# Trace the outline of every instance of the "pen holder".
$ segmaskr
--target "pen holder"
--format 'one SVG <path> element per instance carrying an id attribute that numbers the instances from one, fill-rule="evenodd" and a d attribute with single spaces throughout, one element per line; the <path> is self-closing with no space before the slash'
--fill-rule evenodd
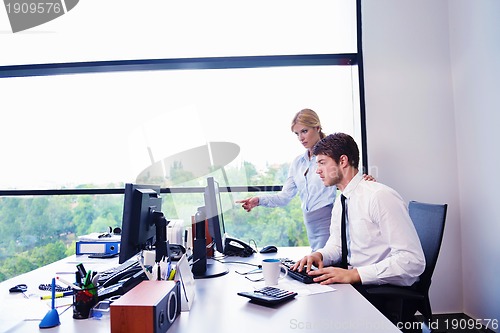
<path id="1" fill-rule="evenodd" d="M 90 289 L 74 290 L 73 301 L 73 319 L 85 319 L 89 318 L 90 311 L 98 302 L 98 296 L 96 288 L 88 288 Z"/>

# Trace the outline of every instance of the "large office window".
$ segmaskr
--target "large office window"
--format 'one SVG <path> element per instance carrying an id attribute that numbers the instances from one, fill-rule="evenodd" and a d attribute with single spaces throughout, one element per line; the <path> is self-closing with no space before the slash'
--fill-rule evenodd
<path id="1" fill-rule="evenodd" d="M 210 1 L 196 0 L 192 1 L 124 0 L 87 0 L 78 2 L 76 7 L 57 19 L 23 32 L 15 34 L 1 33 L 2 49 L 0 56 L 0 65 L 9 65 L 114 60 L 182 58 L 306 54 L 330 54 L 353 53 L 357 52 L 356 33 L 356 0 L 316 0 L 312 2 L 297 0 L 258 0 L 246 1 L 216 0 Z M 0 15 L 0 31 L 8 32 L 10 28 L 8 19 L 2 11 Z"/>
<path id="2" fill-rule="evenodd" d="M 206 176 L 214 176 L 222 186 L 235 187 L 279 185 L 285 180 L 290 161 L 304 150 L 289 127 L 295 112 L 309 107 L 319 113 L 325 133 L 340 131 L 350 133 L 362 147 L 363 135 L 359 83 L 360 58 L 357 53 L 356 1 L 326 0 L 308 4 L 298 1 L 252 1 L 245 5 L 224 1 L 187 3 L 143 1 L 82 1 L 64 16 L 32 30 L 15 34 L 0 34 L 4 52 L 0 53 L 1 125 L 0 138 L 3 163 L 0 174 L 0 190 L 28 191 L 88 188 L 117 189 L 127 182 L 157 183 L 166 188 L 188 188 L 204 186 Z M 75 236 L 121 223 L 122 195 L 104 196 L 34 196 L 0 197 L 0 229 L 8 235 L 0 243 L 0 280 L 2 276 L 2 262 L 8 260 L 9 269 L 16 265 L 11 253 L 24 253 L 33 247 L 58 242 L 58 247 L 46 250 L 65 255 L 71 252 Z M 261 246 L 271 243 L 278 245 L 307 245 L 298 198 L 284 209 L 260 209 L 248 214 L 233 203 L 237 200 L 256 193 L 231 191 L 222 195 L 228 233 L 247 241 L 252 238 Z M 167 216 L 189 222 L 203 199 L 201 193 L 168 193 L 163 196 Z M 1 20 L 0 29 L 8 30 L 8 24 Z M 44 224 L 52 224 L 41 237 Z M 209 158 L 201 158 L 206 150 Z"/>
<path id="3" fill-rule="evenodd" d="M 6 144 L 2 145 L 2 155 L 8 162 L 3 165 L 0 180 L 1 188 L 32 189 L 48 189 L 92 184 L 100 186 L 110 183 L 133 182 L 148 168 L 157 175 L 165 175 L 170 170 L 155 170 L 155 163 L 171 156 L 197 154 L 196 148 L 211 142 L 228 142 L 236 146 L 214 146 L 211 152 L 215 160 L 221 154 L 228 168 L 241 168 L 245 162 L 252 164 L 259 172 L 271 166 L 287 163 L 295 156 L 303 152 L 303 148 L 291 130 L 291 120 L 296 112 L 307 107 L 318 111 L 326 134 L 337 130 L 359 135 L 359 111 L 352 88 L 357 79 L 351 66 L 301 66 L 268 68 L 101 73 L 12 78 L 0 80 L 0 89 L 4 94 L 3 102 L 9 105 L 8 112 L 1 114 L 2 124 L 8 124 L 0 133 L 0 140 Z M 175 186 L 194 185 L 187 179 L 170 176 L 161 181 L 163 186 Z M 183 165 L 189 171 L 191 166 L 198 171 L 192 176 L 205 176 L 210 170 L 210 160 L 202 160 L 208 165 Z M 251 185 L 250 179 L 239 178 L 230 181 L 232 185 Z"/>

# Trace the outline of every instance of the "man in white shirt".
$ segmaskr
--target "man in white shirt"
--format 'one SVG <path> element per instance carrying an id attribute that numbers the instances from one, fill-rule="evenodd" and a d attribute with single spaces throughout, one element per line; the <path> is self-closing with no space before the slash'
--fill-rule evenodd
<path id="1" fill-rule="evenodd" d="M 407 206 L 399 194 L 391 188 L 378 182 L 364 181 L 358 170 L 359 158 L 359 150 L 353 138 L 347 134 L 336 133 L 326 137 L 315 145 L 313 152 L 316 156 L 318 165 L 317 172 L 326 186 L 336 186 L 343 193 L 336 198 L 332 213 L 330 236 L 325 246 L 298 261 L 294 268 L 300 271 L 305 267 L 314 280 L 322 284 L 341 283 L 349 283 L 357 287 L 362 287 L 386 284 L 402 286 L 411 286 L 425 269 L 425 259 L 418 236 L 408 213 Z M 346 216 L 346 251 L 344 268 L 332 266 L 341 266 L 342 256 L 341 224 L 342 216 L 341 196 L 345 196 Z M 311 270 L 312 265 L 317 266 L 318 270 Z"/>

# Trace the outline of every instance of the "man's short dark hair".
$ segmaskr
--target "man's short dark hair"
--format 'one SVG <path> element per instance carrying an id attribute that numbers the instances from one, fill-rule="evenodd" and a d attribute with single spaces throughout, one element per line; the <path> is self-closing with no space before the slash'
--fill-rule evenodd
<path id="1" fill-rule="evenodd" d="M 313 151 L 313 155 L 325 155 L 331 157 L 338 164 L 342 155 L 347 155 L 350 165 L 358 169 L 359 161 L 359 150 L 357 145 L 353 138 L 349 135 L 344 133 L 335 133 L 329 135 L 321 140 L 314 146 Z"/>

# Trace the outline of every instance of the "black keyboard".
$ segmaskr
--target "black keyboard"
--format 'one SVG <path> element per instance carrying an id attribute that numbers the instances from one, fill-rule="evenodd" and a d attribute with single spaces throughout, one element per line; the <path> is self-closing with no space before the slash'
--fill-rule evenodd
<path id="1" fill-rule="evenodd" d="M 306 284 L 309 284 L 314 283 L 313 278 L 307 274 L 305 266 L 301 272 L 291 270 L 291 267 L 297 262 L 293 260 L 288 258 L 280 258 L 281 263 L 288 269 L 288 276 L 292 277 L 294 279 Z"/>
<path id="2" fill-rule="evenodd" d="M 98 289 L 98 297 L 99 301 L 101 301 L 109 298 L 116 295 L 123 295 L 124 293 L 123 287 L 122 284 L 116 284 L 106 288 L 102 287 L 103 288 Z"/>
<path id="3" fill-rule="evenodd" d="M 265 305 L 274 305 L 282 303 L 290 300 L 294 298 L 297 294 L 297 293 L 290 291 L 284 290 L 274 287 L 263 287 L 265 288 L 258 289 L 252 292 L 240 292 L 236 294 L 245 297 L 250 298 L 253 302 Z"/>
<path id="4" fill-rule="evenodd" d="M 124 272 L 131 270 L 129 269 L 139 268 L 140 270 L 140 266 L 137 261 L 138 260 L 130 260 L 120 264 L 120 265 L 101 272 L 99 272 L 98 284 L 101 285 L 105 284 L 108 280 L 113 279 L 113 278 L 118 276 Z"/>
<path id="5" fill-rule="evenodd" d="M 148 279 L 147 278 L 146 274 L 141 270 L 132 275 L 125 278 L 113 284 L 104 283 L 103 285 L 99 287 L 98 292 L 98 297 L 99 301 L 101 301 L 117 295 L 122 295 L 126 293 L 137 285 L 141 282 Z"/>

